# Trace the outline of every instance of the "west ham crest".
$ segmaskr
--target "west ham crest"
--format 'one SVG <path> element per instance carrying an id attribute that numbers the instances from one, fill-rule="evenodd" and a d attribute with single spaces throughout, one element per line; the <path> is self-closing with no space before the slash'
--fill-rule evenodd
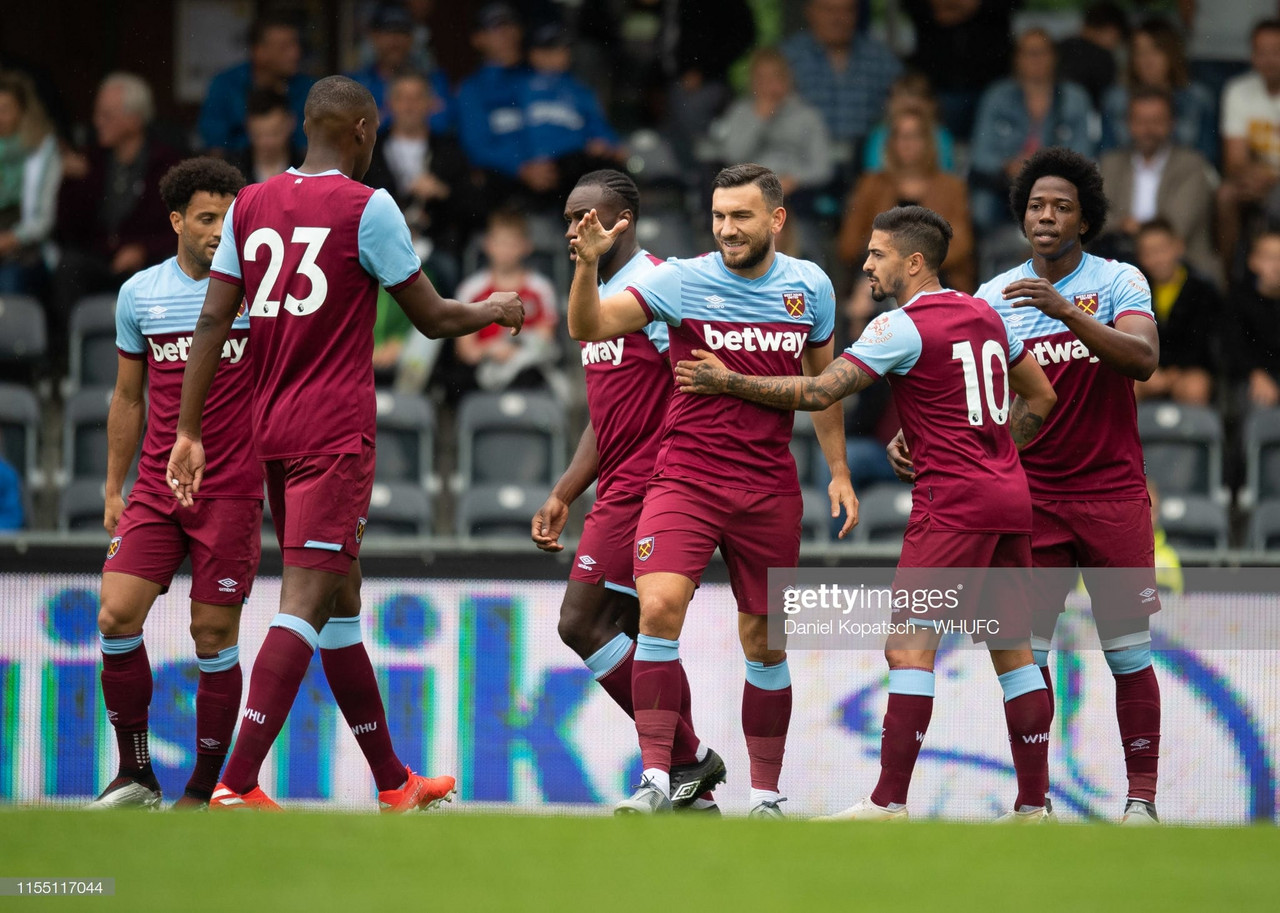
<path id="1" fill-rule="evenodd" d="M 804 315 L 806 306 L 803 292 L 787 292 L 783 294 L 783 301 L 788 315 L 793 318 L 799 318 Z"/>
<path id="2" fill-rule="evenodd" d="M 1099 302 L 1099 292 L 1092 292 L 1088 293 L 1074 295 L 1074 305 L 1086 314 L 1092 316 L 1096 314 Z"/>

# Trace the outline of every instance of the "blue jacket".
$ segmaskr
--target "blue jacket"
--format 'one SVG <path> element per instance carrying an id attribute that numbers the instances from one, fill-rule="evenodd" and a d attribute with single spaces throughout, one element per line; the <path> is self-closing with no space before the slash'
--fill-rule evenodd
<path id="1" fill-rule="evenodd" d="M 555 159 L 567 154 L 582 151 L 589 141 L 600 139 L 616 145 L 618 138 L 606 119 L 596 96 L 591 90 L 569 73 L 546 73 L 532 72 L 523 86 L 522 99 L 528 156 L 532 159 Z"/>
<path id="2" fill-rule="evenodd" d="M 16 470 L 4 459 L 0 457 L 0 530 L 21 530 L 24 525 L 23 497 L 21 481 Z"/>
<path id="3" fill-rule="evenodd" d="M 247 100 L 252 87 L 251 65 L 246 62 L 218 73 L 211 82 L 198 120 L 198 129 L 203 145 L 208 149 L 224 149 L 230 151 L 241 151 L 249 146 L 245 128 Z M 297 74 L 288 81 L 287 94 L 296 122 L 293 144 L 297 149 L 305 149 L 307 144 L 303 124 L 306 97 L 315 80 L 303 74 Z"/>
<path id="4" fill-rule="evenodd" d="M 523 102 L 524 89 L 530 74 L 528 68 L 521 66 L 508 68 L 486 65 L 461 83 L 457 96 L 459 140 L 471 165 L 514 177 L 529 158 L 525 145 Z"/>
<path id="5" fill-rule="evenodd" d="M 433 92 L 442 104 L 440 108 L 429 117 L 429 129 L 432 134 L 456 132 L 456 107 L 447 76 L 441 70 L 434 70 L 427 77 Z M 384 128 L 390 119 L 390 113 L 386 105 L 386 92 L 388 83 L 379 72 L 376 64 L 371 64 L 361 69 L 345 75 L 369 89 L 377 105 Z"/>
<path id="6" fill-rule="evenodd" d="M 981 96 L 971 140 L 970 157 L 972 171 L 980 174 L 999 175 L 1006 163 L 1021 151 L 1032 128 L 1031 118 L 1026 109 L 1021 87 L 1014 79 L 1004 79 L 990 86 Z M 1090 134 L 1091 102 L 1086 90 L 1073 83 L 1061 82 L 1056 85 L 1054 102 L 1041 127 L 1040 146 L 1063 146 L 1087 156 L 1095 155 L 1096 143 Z"/>

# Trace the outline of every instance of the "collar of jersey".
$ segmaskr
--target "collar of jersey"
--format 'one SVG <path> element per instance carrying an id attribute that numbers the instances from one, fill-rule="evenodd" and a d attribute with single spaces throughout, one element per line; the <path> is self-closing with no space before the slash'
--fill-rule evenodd
<path id="1" fill-rule="evenodd" d="M 760 283 L 770 277 L 774 271 L 779 268 L 780 259 L 783 255 L 779 252 L 775 251 L 774 259 L 766 273 L 753 279 L 748 279 L 730 270 L 724 263 L 722 252 L 717 250 L 713 254 L 718 265 L 724 274 L 736 281 L 748 284 Z"/>
<path id="2" fill-rule="evenodd" d="M 166 262 L 185 285 L 193 289 L 201 288 L 206 280 L 201 280 L 195 279 L 188 275 L 181 267 L 175 255 Z"/>
<path id="3" fill-rule="evenodd" d="M 641 247 L 638 247 L 634 255 L 625 263 L 619 269 L 614 275 L 613 279 L 626 272 L 639 258 L 648 256 L 648 251 Z M 602 287 L 606 285 L 606 281 L 602 279 L 598 279 L 598 285 Z"/>
<path id="4" fill-rule="evenodd" d="M 1082 271 L 1091 255 L 1084 253 L 1076 269 L 1066 276 L 1054 283 L 1055 289 L 1061 290 L 1065 287 Z M 1024 271 L 1028 278 L 1040 278 L 1033 268 L 1033 260 L 1029 259 L 1024 264 Z"/>
<path id="5" fill-rule="evenodd" d="M 312 174 L 300 172 L 296 167 L 290 167 L 287 172 L 301 177 L 310 178 L 325 176 L 344 176 L 340 170 L 336 169 L 331 169 L 324 172 Z"/>
<path id="6" fill-rule="evenodd" d="M 900 305 L 900 308 L 905 308 L 916 302 L 917 300 L 925 295 L 937 295 L 949 292 L 954 292 L 954 290 L 947 287 L 945 287 L 940 290 L 928 291 L 922 291 L 918 293 L 911 299 L 904 304 Z"/>

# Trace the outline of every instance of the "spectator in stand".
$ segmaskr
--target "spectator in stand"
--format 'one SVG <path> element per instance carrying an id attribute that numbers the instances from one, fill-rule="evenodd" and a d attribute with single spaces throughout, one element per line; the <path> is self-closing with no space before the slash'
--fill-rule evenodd
<path id="1" fill-rule="evenodd" d="M 544 388 L 555 383 L 555 365 L 560 360 L 554 332 L 559 324 L 555 290 L 550 280 L 527 267 L 526 262 L 532 250 L 524 218 L 519 212 L 499 210 L 491 214 L 483 243 L 483 250 L 488 262 L 485 268 L 463 280 L 456 292 L 458 301 L 480 301 L 496 291 L 516 291 L 525 305 L 525 324 L 519 335 L 513 336 L 503 328 L 495 326 L 455 340 L 455 350 L 458 360 L 474 372 L 474 385 L 487 392 L 512 388 Z"/>
<path id="2" fill-rule="evenodd" d="M 1021 0 L 903 0 L 903 7 L 913 24 L 916 37 L 916 49 L 908 61 L 909 65 L 925 75 L 937 94 L 944 124 L 961 142 L 969 139 L 981 95 L 989 85 L 1009 74 L 1013 55 L 1011 37 L 1013 9 L 1022 5 Z"/>
<path id="3" fill-rule="evenodd" d="M 481 67 L 461 83 L 457 95 L 459 136 L 464 153 L 475 172 L 485 197 L 483 211 L 492 211 L 526 190 L 539 194 L 549 194 L 556 183 L 551 169 L 539 166 L 530 167 L 528 162 L 522 96 L 529 78 L 523 51 L 523 27 L 513 8 L 506 3 L 490 3 L 479 11 L 471 41 L 483 57 Z"/>
<path id="4" fill-rule="evenodd" d="M 982 95 L 972 138 L 970 182 L 974 227 L 980 235 L 1011 222 L 1008 207 L 1010 183 L 1031 155 L 1044 146 L 1062 146 L 1090 157 L 1094 154 L 1094 143 L 1088 132 L 1092 108 L 1085 90 L 1074 84 L 1055 80 L 1055 52 L 1051 38 L 1043 29 L 1030 29 L 1018 38 L 1014 62 L 1014 76 L 991 85 Z"/>
<path id="5" fill-rule="evenodd" d="M 1101 108 L 1104 93 L 1115 84 L 1117 75 L 1116 52 L 1122 48 L 1129 36 L 1129 23 L 1124 11 L 1116 2 L 1104 1 L 1091 4 L 1085 11 L 1080 33 L 1062 40 L 1057 45 L 1057 76 L 1059 80 L 1073 82 L 1086 89 L 1095 108 Z"/>
<path id="6" fill-rule="evenodd" d="M 1135 239 L 1142 224 L 1158 217 L 1166 219 L 1186 246 L 1186 258 L 1205 278 L 1220 282 L 1220 265 L 1212 244 L 1211 225 L 1214 203 L 1213 169 L 1199 152 L 1178 142 L 1174 133 L 1173 100 L 1167 91 L 1150 88 L 1136 89 L 1129 97 L 1126 134 L 1131 138 L 1128 146 L 1105 153 L 1099 163 L 1109 204 L 1108 228 L 1093 242 L 1092 253 L 1129 262 L 1133 259 Z"/>
<path id="7" fill-rule="evenodd" d="M 435 252 L 425 258 L 431 278 L 443 294 L 452 294 L 458 279 L 458 262 L 469 234 L 483 226 L 483 215 L 469 178 L 467 161 L 454 137 L 433 132 L 430 113 L 435 106 L 433 93 L 425 77 L 411 71 L 394 79 L 389 87 L 387 98 L 390 114 L 363 181 L 371 187 L 387 189 L 402 210 L 415 238 L 428 238 Z M 448 258 L 449 264 L 441 263 L 439 253 Z"/>
<path id="8" fill-rule="evenodd" d="M 8 461 L 0 456 L 0 532 L 12 532 L 20 530 L 25 526 L 25 515 L 21 480 L 17 471 Z"/>
<path id="9" fill-rule="evenodd" d="M 857 28 L 857 6 L 855 0 L 808 0 L 803 8 L 807 28 L 785 39 L 780 47 L 790 65 L 793 78 L 801 96 L 822 114 L 833 140 L 852 145 L 854 152 L 881 117 L 892 83 L 902 71 L 902 64 L 886 46 Z"/>
<path id="10" fill-rule="evenodd" d="M 1250 223 L 1267 205 L 1269 196 L 1280 181 L 1280 20 L 1261 21 L 1253 30 L 1251 49 L 1252 71 L 1229 81 L 1223 95 L 1221 126 L 1223 141 L 1223 179 L 1218 196 L 1218 250 L 1229 278 L 1236 278 L 1237 247 L 1243 233 L 1247 245 Z"/>
<path id="11" fill-rule="evenodd" d="M 285 95 L 295 119 L 293 142 L 298 149 L 306 149 L 306 138 L 303 129 L 305 99 L 314 80 L 298 71 L 302 52 L 299 30 L 291 20 L 277 16 L 263 16 L 253 23 L 249 36 L 249 59 L 216 75 L 211 82 L 199 116 L 198 129 L 202 143 L 207 150 L 225 155 L 242 151 L 249 145 L 246 127 L 248 98 L 254 89 L 266 89 Z"/>
<path id="12" fill-rule="evenodd" d="M 885 117 L 871 132 L 863 146 L 861 172 L 880 171 L 884 166 L 884 155 L 889 133 L 888 125 L 894 114 L 903 107 L 924 108 L 934 125 L 934 142 L 938 156 L 938 165 L 941 170 L 951 173 L 956 172 L 955 141 L 951 131 L 939 122 L 938 104 L 926 77 L 919 72 L 907 71 L 893 83 L 886 106 Z"/>
<path id="13" fill-rule="evenodd" d="M 422 33 L 411 9 L 400 2 L 383 2 L 374 7 L 368 25 L 367 38 L 371 58 L 361 69 L 347 75 L 370 90 L 378 106 L 380 116 L 384 122 L 392 115 L 387 95 L 391 84 L 399 76 L 416 73 L 427 79 L 433 93 L 433 108 L 430 114 L 432 131 L 442 133 L 454 130 L 451 93 L 447 77 L 434 65 L 427 45 L 416 42 L 428 39 L 430 33 Z"/>
<path id="14" fill-rule="evenodd" d="M 521 90 L 521 99 L 527 160 L 524 169 L 526 185 L 542 194 L 550 194 L 555 199 L 540 202 L 559 204 L 583 174 L 602 168 L 619 166 L 625 156 L 617 135 L 607 120 L 595 93 L 570 73 L 572 58 L 570 34 L 559 23 L 549 22 L 534 30 L 530 40 L 528 59 L 531 71 Z"/>
<path id="15" fill-rule="evenodd" d="M 749 92 L 734 102 L 720 120 L 711 126 L 711 135 L 716 143 L 719 159 L 725 163 L 754 162 L 770 169 L 778 175 L 784 194 L 789 198 L 798 191 L 816 191 L 827 185 L 835 174 L 829 135 L 821 115 L 795 92 L 790 69 L 783 54 L 775 48 L 762 48 L 753 53 L 749 68 Z"/>
<path id="16" fill-rule="evenodd" d="M 890 384 L 875 384 L 855 394 L 845 408 L 845 424 L 847 459 L 855 492 L 876 484 L 895 483 L 897 479 L 888 461 L 886 447 L 896 433 L 900 423 L 892 399 Z M 842 309 L 850 330 L 844 338 L 857 340 L 874 318 L 892 309 L 892 301 L 877 302 L 872 298 L 869 280 L 860 273 Z M 816 461 L 821 470 L 826 470 L 826 461 L 820 459 Z"/>
<path id="17" fill-rule="evenodd" d="M 115 291 L 134 272 L 172 256 L 173 233 L 163 216 L 167 211 L 159 192 L 160 179 L 182 156 L 148 136 L 148 127 L 154 112 L 151 89 L 140 76 L 115 72 L 104 79 L 95 98 L 93 120 L 98 144 L 86 153 L 68 153 L 63 157 L 64 181 L 59 195 L 55 236 L 61 252 L 53 275 L 50 306 L 51 351 L 60 352 L 67 319 L 73 306 L 85 294 Z"/>
<path id="18" fill-rule="evenodd" d="M 896 206 L 921 205 L 939 213 L 951 224 L 953 236 L 940 272 L 946 286 L 970 293 L 977 288 L 973 233 L 968 214 L 968 197 L 963 180 L 939 170 L 932 122 L 925 107 L 898 107 L 891 121 L 884 170 L 861 175 L 847 207 L 836 244 L 837 257 L 855 272 L 865 260 L 874 218 L 880 213 Z"/>
<path id="19" fill-rule="evenodd" d="M 1197 150 L 1210 163 L 1216 164 L 1220 154 L 1217 126 L 1215 122 L 1216 102 L 1210 91 L 1200 84 L 1190 81 L 1183 39 L 1175 27 L 1164 19 L 1151 19 L 1141 24 L 1134 32 L 1130 43 L 1129 62 L 1125 83 L 1108 89 L 1102 105 L 1102 132 L 1100 148 L 1105 151 L 1126 146 L 1129 142 L 1128 128 L 1129 98 L 1140 89 L 1152 89 L 1171 94 L 1174 120 L 1173 133 L 1177 144 Z"/>
<path id="20" fill-rule="evenodd" d="M 250 94 L 246 109 L 246 128 L 249 144 L 241 153 L 230 156 L 229 161 L 239 169 L 248 183 L 259 183 L 277 175 L 302 162 L 302 152 L 294 146 L 295 119 L 286 96 L 272 90 L 259 89 Z"/>
<path id="21" fill-rule="evenodd" d="M 1187 405 L 1209 405 L 1220 360 L 1218 349 L 1218 328 L 1222 311 L 1222 302 L 1214 286 L 1195 272 L 1185 260 L 1185 244 L 1169 220 L 1158 217 L 1143 224 L 1137 232 L 1135 261 L 1151 285 L 1153 309 L 1159 332 L 1159 366 L 1148 380 L 1135 383 L 1135 395 L 1140 399 L 1168 398 Z"/>
<path id="22" fill-rule="evenodd" d="M 1280 406 L 1280 230 L 1263 230 L 1253 239 L 1247 263 L 1252 279 L 1238 285 L 1231 295 L 1237 314 L 1237 344 L 1233 348 L 1232 363 L 1242 369 L 1247 385 L 1249 404 L 1260 409 Z"/>
<path id="23" fill-rule="evenodd" d="M 61 165 L 56 136 L 29 79 L 19 72 L 0 73 L 0 294 L 34 294 L 41 290 L 45 277 L 43 248 L 53 229 L 58 189 L 61 178 Z"/>

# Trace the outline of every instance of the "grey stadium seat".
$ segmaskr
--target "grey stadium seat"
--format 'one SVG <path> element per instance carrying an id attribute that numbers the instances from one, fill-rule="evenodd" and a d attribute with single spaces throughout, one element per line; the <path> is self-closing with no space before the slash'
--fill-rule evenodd
<path id="1" fill-rule="evenodd" d="M 1223 499 L 1223 432 L 1221 418 L 1214 409 L 1162 402 L 1141 404 L 1138 410 L 1138 426 L 1143 448 L 1147 477 L 1154 481 L 1161 495 L 1192 495 Z"/>
<path id="2" fill-rule="evenodd" d="M 1280 408 L 1254 410 L 1248 415 L 1243 433 L 1246 468 L 1246 478 L 1244 487 L 1240 493 L 1241 505 L 1247 507 L 1280 497 Z"/>
<path id="3" fill-rule="evenodd" d="M 431 535 L 432 530 L 431 499 L 427 492 L 416 482 L 375 482 L 371 494 L 366 539 L 416 537 Z"/>
<path id="4" fill-rule="evenodd" d="M 87 478 L 72 480 L 60 495 L 58 518 L 59 529 L 64 531 L 104 531 L 102 525 L 105 506 L 104 481 Z"/>
<path id="5" fill-rule="evenodd" d="M 33 363 L 44 357 L 47 351 L 47 335 L 45 313 L 34 297 L 22 295 L 2 295 L 0 299 L 0 361 Z"/>
<path id="6" fill-rule="evenodd" d="M 457 512 L 457 534 L 462 537 L 500 537 L 528 540 L 531 520 L 550 492 L 550 485 L 532 485 L 496 484 L 476 486 L 464 491 L 459 500 Z"/>
<path id="7" fill-rule="evenodd" d="M 801 532 L 802 542 L 815 543 L 826 543 L 831 541 L 830 500 L 826 492 L 818 489 L 808 488 L 802 489 L 803 507 L 804 512 L 802 517 Z"/>
<path id="8" fill-rule="evenodd" d="M 1229 544 L 1229 525 L 1226 507 L 1212 498 L 1190 495 L 1180 496 L 1162 496 L 1160 500 L 1159 522 L 1166 533 L 1168 544 L 1175 549 L 1226 549 Z"/>
<path id="9" fill-rule="evenodd" d="M 565 464 L 566 442 L 565 418 L 562 406 L 549 393 L 512 391 L 504 393 L 473 393 L 462 400 L 458 420 L 460 487 L 466 488 L 476 484 L 554 484 Z"/>
<path id="10" fill-rule="evenodd" d="M 435 484 L 433 471 L 435 414 L 431 401 L 419 395 L 378 391 L 376 398 L 377 407 L 376 424 L 376 480 L 380 482 L 413 482 L 419 486 L 430 489 Z"/>
<path id="11" fill-rule="evenodd" d="M 898 542 L 902 540 L 912 508 L 912 489 L 905 484 L 888 483 L 875 486 L 859 494 L 859 522 L 854 531 L 854 540 L 861 542 L 888 543 Z"/>
<path id="12" fill-rule="evenodd" d="M 71 396 L 65 405 L 63 435 L 63 472 L 66 480 L 90 479 L 100 483 L 106 478 L 108 446 L 106 426 L 113 388 L 83 388 Z"/>
<path id="13" fill-rule="evenodd" d="M 816 472 L 821 453 L 821 449 L 814 432 L 811 412 L 796 410 L 790 447 L 796 466 L 800 487 L 817 487 Z"/>
<path id="14" fill-rule="evenodd" d="M 115 310 L 116 295 L 103 294 L 83 298 L 77 303 L 70 316 L 68 375 L 62 388 L 65 397 L 84 387 L 114 386 L 116 377 L 118 354 L 116 343 Z"/>
<path id="15" fill-rule="evenodd" d="M 636 237 L 641 246 L 655 256 L 664 259 L 672 257 L 689 258 L 701 253 L 688 213 L 681 208 L 673 209 L 646 209 L 642 211 L 636 227 Z"/>
<path id="16" fill-rule="evenodd" d="M 0 441 L 5 459 L 13 466 L 26 486 L 43 484 L 42 474 L 38 464 L 38 438 L 41 415 L 38 399 L 30 389 L 21 385 L 0 383 Z"/>
<path id="17" fill-rule="evenodd" d="M 1248 547 L 1259 550 L 1270 551 L 1280 550 L 1280 499 L 1263 500 L 1255 506 L 1250 518 Z"/>

